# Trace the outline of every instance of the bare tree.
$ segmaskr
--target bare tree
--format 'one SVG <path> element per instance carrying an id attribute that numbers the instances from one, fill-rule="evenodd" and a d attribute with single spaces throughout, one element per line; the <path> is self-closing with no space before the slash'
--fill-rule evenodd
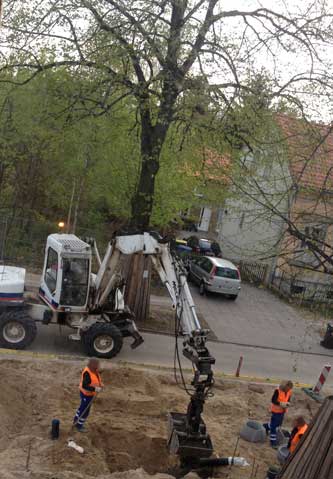
<path id="1" fill-rule="evenodd" d="M 218 106 L 219 110 L 225 111 L 243 89 L 249 89 L 245 74 L 263 55 L 276 73 L 273 84 L 272 97 L 295 98 L 292 89 L 302 87 L 309 82 L 330 88 L 331 80 L 320 56 L 320 48 L 331 41 L 331 17 L 324 0 L 305 1 L 291 13 L 282 1 L 274 10 L 256 6 L 249 10 L 225 10 L 225 2 L 216 0 L 103 0 L 96 2 L 89 0 L 6 0 L 3 23 L 1 68 L 3 72 L 10 69 L 24 73 L 24 79 L 18 79 L 17 83 L 25 83 L 50 69 L 65 67 L 79 77 L 85 76 L 95 80 L 95 92 L 80 92 L 81 103 L 89 110 L 89 114 L 100 115 L 121 104 L 124 98 L 129 98 L 137 112 L 140 135 L 141 166 L 132 202 L 132 224 L 145 229 L 149 225 L 154 203 L 155 179 L 159 170 L 161 153 L 171 126 L 174 122 L 181 124 L 185 121 L 182 112 L 186 95 L 203 83 L 210 102 Z M 301 67 L 280 79 L 279 74 L 279 54 L 294 51 L 304 60 Z M 199 112 L 201 105 L 193 105 Z"/>
<path id="2" fill-rule="evenodd" d="M 278 266 L 283 267 L 288 264 L 288 272 L 297 275 L 305 270 L 333 274 L 333 124 L 326 125 L 310 122 L 305 119 L 288 114 L 282 114 L 266 110 L 266 129 L 261 131 L 261 137 L 246 137 L 245 147 L 236 160 L 241 166 L 243 175 L 230 174 L 229 180 L 236 194 L 233 203 L 232 221 L 237 222 L 243 216 L 242 235 L 247 238 L 247 249 L 241 244 L 228 245 L 238 251 L 238 254 L 263 260 L 277 259 Z M 250 242 L 251 231 L 260 231 Z"/>

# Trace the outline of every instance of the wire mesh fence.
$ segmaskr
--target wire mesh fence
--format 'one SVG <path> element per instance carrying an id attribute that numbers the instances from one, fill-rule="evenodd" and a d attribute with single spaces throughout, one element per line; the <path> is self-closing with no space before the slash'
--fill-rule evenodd
<path id="1" fill-rule="evenodd" d="M 315 281 L 301 279 L 286 272 L 276 269 L 271 280 L 271 287 L 285 297 L 296 300 L 301 303 L 308 304 L 333 304 L 333 286 L 332 282 L 322 283 Z"/>
<path id="2" fill-rule="evenodd" d="M 269 275 L 269 265 L 263 263 L 245 260 L 242 260 L 234 263 L 238 264 L 242 279 L 255 285 L 264 285 L 276 292 L 285 298 L 289 299 L 305 306 L 307 306 L 333 305 L 333 282 L 327 274 L 327 282 L 319 282 L 301 278 L 302 272 L 300 269 L 298 277 L 277 268 Z"/>

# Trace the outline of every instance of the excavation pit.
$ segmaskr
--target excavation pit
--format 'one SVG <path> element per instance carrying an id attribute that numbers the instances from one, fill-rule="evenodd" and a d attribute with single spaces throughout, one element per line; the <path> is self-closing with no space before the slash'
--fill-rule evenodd
<path id="1" fill-rule="evenodd" d="M 109 431 L 104 433 L 100 428 L 93 432 L 91 442 L 93 447 L 104 452 L 105 460 L 110 472 L 125 471 L 131 469 L 142 468 L 149 473 L 153 474 L 166 471 L 173 463 L 172 459 L 167 452 L 166 437 L 149 436 L 142 432 L 134 430 L 112 430 L 112 424 Z"/>
<path id="2" fill-rule="evenodd" d="M 30 360 L 24 358 L 20 360 L 0 360 L 0 375 L 5 386 L 0 396 L 0 460 L 1 468 L 0 479 L 34 478 L 39 479 L 149 479 L 148 474 L 156 474 L 174 470 L 178 458 L 167 454 L 167 414 L 171 411 L 185 412 L 189 399 L 188 395 L 176 385 L 170 372 L 159 372 L 136 367 L 129 368 L 108 362 L 102 362 L 105 389 L 93 404 L 91 414 L 87 422 L 87 434 L 82 434 L 72 431 L 72 420 L 79 401 L 78 381 L 86 361 Z M 229 383 L 221 389 L 217 380 L 215 395 L 206 402 L 204 417 L 217 456 L 233 456 L 240 428 L 247 419 L 267 420 L 267 406 L 272 395 L 273 387 L 266 387 L 264 394 L 256 395 L 248 389 L 247 384 Z M 258 477 L 263 477 L 270 464 L 274 463 L 276 456 L 268 444 L 254 444 L 239 440 L 236 454 L 245 457 L 251 463 L 255 459 L 259 466 Z M 296 413 L 308 417 L 311 408 L 313 415 L 317 406 L 301 392 L 295 391 L 294 402 L 299 405 Z M 243 467 L 218 472 L 221 479 L 228 473 L 228 479 L 248 479 L 250 471 Z M 60 419 L 60 439 L 52 440 L 50 435 L 51 421 L 55 418 Z M 85 450 L 84 454 L 80 454 L 66 445 L 70 436 Z M 293 417 L 291 413 L 286 419 L 286 426 L 290 427 Z M 155 479 L 166 478 L 157 475 Z M 137 468 L 141 471 L 133 473 Z"/>

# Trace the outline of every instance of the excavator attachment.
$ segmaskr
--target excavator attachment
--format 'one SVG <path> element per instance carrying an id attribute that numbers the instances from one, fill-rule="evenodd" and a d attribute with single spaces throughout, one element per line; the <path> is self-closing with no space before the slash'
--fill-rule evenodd
<path id="1" fill-rule="evenodd" d="M 178 455 L 182 465 L 192 465 L 200 458 L 209 458 L 213 452 L 213 445 L 210 437 L 206 430 L 206 426 L 202 418 L 200 418 L 198 433 L 193 434 L 189 433 L 188 428 L 187 414 L 172 412 L 168 414 L 168 448 L 170 453 Z"/>

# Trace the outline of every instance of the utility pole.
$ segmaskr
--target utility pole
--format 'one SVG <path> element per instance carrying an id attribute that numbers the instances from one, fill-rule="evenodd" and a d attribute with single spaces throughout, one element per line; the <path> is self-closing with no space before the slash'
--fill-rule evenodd
<path id="1" fill-rule="evenodd" d="M 67 219 L 66 228 L 66 232 L 69 233 L 71 232 L 71 223 L 72 209 L 74 200 L 76 185 L 76 181 L 74 177 L 73 181 L 73 185 L 71 198 L 69 206 Z"/>

